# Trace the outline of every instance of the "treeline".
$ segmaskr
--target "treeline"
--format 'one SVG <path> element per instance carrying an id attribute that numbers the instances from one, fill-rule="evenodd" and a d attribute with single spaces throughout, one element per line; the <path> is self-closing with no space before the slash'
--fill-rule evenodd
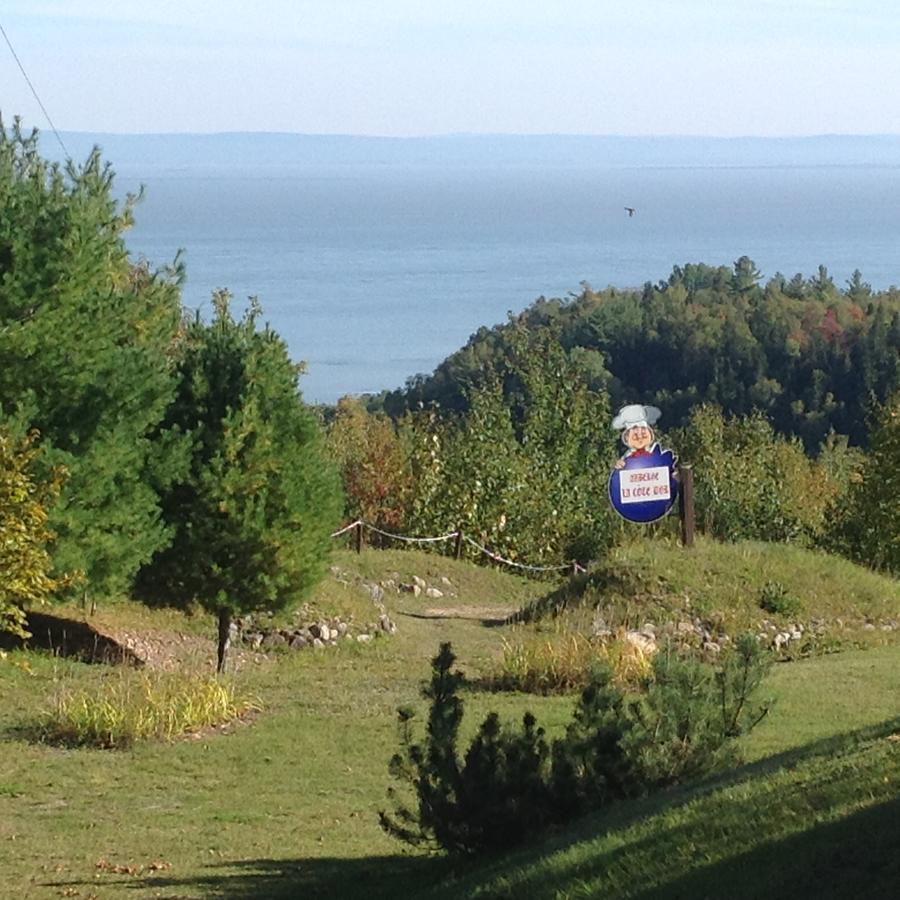
<path id="1" fill-rule="evenodd" d="M 50 164 L 38 154 L 37 136 L 0 125 L 0 628 L 22 629 L 24 606 L 72 593 L 87 601 L 139 591 L 146 602 L 203 605 L 218 615 L 222 666 L 233 614 L 255 608 L 276 609 L 296 601 L 321 572 L 341 505 L 338 477 L 324 455 L 318 423 L 298 392 L 298 370 L 279 335 L 260 325 L 256 306 L 238 320 L 230 312 L 227 292 L 216 294 L 212 322 L 188 316 L 180 303 L 181 264 L 157 270 L 129 256 L 122 236 L 132 222 L 137 196 L 115 201 L 112 171 L 95 150 L 83 166 Z"/>
<path id="2" fill-rule="evenodd" d="M 669 425 L 683 426 L 697 404 L 714 403 L 729 416 L 765 415 L 781 434 L 798 436 L 809 451 L 816 452 L 831 431 L 847 436 L 853 445 L 866 445 L 870 411 L 900 387 L 900 290 L 874 291 L 857 270 L 842 290 L 836 285 L 823 265 L 813 277 L 776 275 L 764 284 L 753 261 L 743 256 L 731 268 L 694 264 L 675 267 L 667 280 L 635 290 L 584 288 L 579 295 L 566 300 L 542 298 L 506 325 L 480 329 L 464 347 L 443 361 L 432 375 L 412 377 L 405 388 L 379 397 L 371 404 L 396 418 L 422 404 L 458 411 L 467 409 L 467 392 L 494 377 L 512 351 L 510 336 L 516 328 L 552 331 L 593 389 L 608 393 L 613 408 L 632 402 L 650 403 L 664 409 Z"/>

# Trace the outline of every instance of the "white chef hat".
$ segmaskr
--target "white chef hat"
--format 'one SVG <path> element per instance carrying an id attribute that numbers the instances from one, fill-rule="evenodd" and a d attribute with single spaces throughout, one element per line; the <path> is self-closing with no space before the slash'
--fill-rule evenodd
<path id="1" fill-rule="evenodd" d="M 661 416 L 661 412 L 657 407 L 632 404 L 621 408 L 613 420 L 612 428 L 616 430 L 624 430 L 641 425 L 648 427 L 652 426 Z"/>

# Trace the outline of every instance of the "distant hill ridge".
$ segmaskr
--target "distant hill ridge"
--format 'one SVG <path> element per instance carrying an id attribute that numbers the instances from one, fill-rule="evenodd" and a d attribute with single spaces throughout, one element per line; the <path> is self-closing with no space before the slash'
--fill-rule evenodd
<path id="1" fill-rule="evenodd" d="M 231 168 L 339 165 L 389 165 L 435 167 L 555 166 L 598 167 L 858 166 L 900 166 L 900 135 L 825 135 L 802 137 L 749 137 L 719 138 L 688 136 L 500 135 L 453 135 L 414 137 L 395 137 L 249 132 L 199 134 L 119 134 L 76 132 L 61 133 L 68 150 L 76 160 L 83 159 L 96 144 L 116 168 L 146 167 L 185 168 L 219 166 Z M 42 150 L 49 155 L 59 154 L 58 144 L 43 133 Z"/>

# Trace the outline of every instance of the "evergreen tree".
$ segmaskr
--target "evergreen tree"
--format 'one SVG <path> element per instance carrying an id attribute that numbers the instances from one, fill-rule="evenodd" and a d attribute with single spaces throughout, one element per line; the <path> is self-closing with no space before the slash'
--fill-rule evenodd
<path id="1" fill-rule="evenodd" d="M 342 505 L 336 471 L 326 462 L 315 416 L 301 401 L 297 381 L 302 368 L 290 361 L 284 341 L 268 327 L 257 329 L 260 310 L 255 301 L 241 320 L 234 320 L 229 309 L 230 296 L 224 291 L 214 294 L 215 319 L 207 326 L 198 317 L 186 330 L 175 399 L 167 414 L 164 426 L 185 433 L 191 441 L 187 474 L 162 489 L 164 518 L 175 538 L 141 573 L 140 590 L 145 600 L 180 605 L 197 602 L 218 617 L 218 670 L 224 670 L 234 615 L 257 610 L 276 611 L 297 602 L 321 575 L 330 545 L 329 533 L 339 520 Z"/>
<path id="2" fill-rule="evenodd" d="M 0 124 L 0 403 L 11 416 L 40 432 L 45 463 L 64 466 L 70 472 L 59 501 L 52 510 L 50 528 L 57 534 L 52 553 L 57 570 L 83 572 L 85 589 L 97 595 L 126 590 L 139 566 L 169 539 L 159 519 L 158 499 L 150 484 L 151 475 L 173 468 L 168 441 L 150 441 L 174 389 L 172 358 L 181 318 L 178 269 L 155 271 L 129 258 L 122 234 L 132 224 L 135 196 L 119 204 L 113 196 L 113 174 L 95 149 L 83 167 L 51 165 L 39 156 L 36 134 L 24 135 L 16 122 L 9 132 Z"/>

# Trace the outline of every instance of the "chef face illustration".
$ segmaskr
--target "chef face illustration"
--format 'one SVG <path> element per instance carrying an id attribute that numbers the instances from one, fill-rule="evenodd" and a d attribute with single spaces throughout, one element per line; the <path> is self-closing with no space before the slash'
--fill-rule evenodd
<path id="1" fill-rule="evenodd" d="M 653 444 L 655 437 L 653 429 L 647 424 L 642 422 L 634 425 L 623 432 L 622 439 L 624 444 L 632 451 L 646 450 Z"/>

